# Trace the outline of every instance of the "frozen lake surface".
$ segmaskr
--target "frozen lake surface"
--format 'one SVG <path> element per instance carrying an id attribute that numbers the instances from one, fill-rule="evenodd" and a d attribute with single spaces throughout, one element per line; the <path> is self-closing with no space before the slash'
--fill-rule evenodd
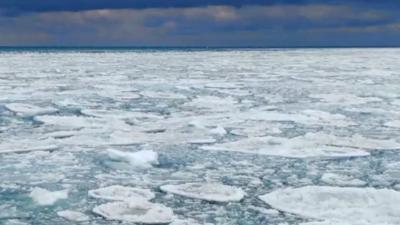
<path id="1" fill-rule="evenodd" d="M 212 225 L 399 225 L 400 218 L 400 49 L 372 49 L 210 50 L 204 51 L 174 50 L 66 51 L 0 51 L 0 224 L 10 225 L 133 224 Z"/>

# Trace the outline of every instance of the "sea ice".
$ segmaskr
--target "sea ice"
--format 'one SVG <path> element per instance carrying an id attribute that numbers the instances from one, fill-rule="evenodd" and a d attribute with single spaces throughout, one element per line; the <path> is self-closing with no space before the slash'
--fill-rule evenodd
<path id="1" fill-rule="evenodd" d="M 226 98 L 222 98 L 215 96 L 198 96 L 198 97 L 194 99 L 190 102 L 184 104 L 185 107 L 190 108 L 197 108 L 197 110 L 202 110 L 202 109 L 213 112 L 221 112 L 230 111 L 234 109 L 237 102 L 234 98 L 230 97 Z"/>
<path id="2" fill-rule="evenodd" d="M 354 135 L 350 137 L 340 137 L 319 132 L 317 133 L 308 133 L 305 135 L 292 138 L 273 137 L 271 136 L 245 138 L 237 141 L 217 144 L 209 146 L 202 146 L 201 148 L 205 150 L 220 151 L 230 151 L 257 154 L 279 156 L 298 158 L 319 157 L 340 157 L 363 156 L 369 155 L 368 150 L 393 149 L 400 149 L 400 144 L 393 140 L 387 140 L 371 139 L 358 135 Z"/>
<path id="3" fill-rule="evenodd" d="M 67 199 L 68 197 L 68 190 L 54 191 L 54 192 L 46 190 L 46 189 L 35 187 L 30 194 L 30 196 L 33 200 L 35 202 L 40 205 L 52 205 L 58 201 L 63 199 Z"/>
<path id="4" fill-rule="evenodd" d="M 34 145 L 33 146 L 32 141 L 26 140 L 8 140 L 0 143 L 0 154 L 3 153 L 21 153 L 37 151 L 50 151 L 58 149 L 58 146 L 50 139 L 47 139 L 43 140 L 35 141 Z"/>
<path id="5" fill-rule="evenodd" d="M 9 103 L 11 104 L 6 104 L 5 107 L 9 110 L 16 113 L 18 116 L 27 117 L 45 114 L 48 114 L 53 113 L 57 111 L 57 109 L 49 107 L 44 107 L 46 108 L 36 106 L 34 105 L 19 103 Z"/>
<path id="6" fill-rule="evenodd" d="M 355 186 L 353 187 L 361 186 L 365 186 L 367 183 L 361 180 L 347 175 L 341 174 L 330 173 L 326 173 L 321 177 L 321 181 L 327 184 L 337 186 Z"/>
<path id="7" fill-rule="evenodd" d="M 146 224 L 168 224 L 174 221 L 175 217 L 173 213 L 172 209 L 160 204 L 148 202 L 140 198 L 138 199 L 134 198 L 132 199 L 126 199 L 126 201 L 120 201 L 109 203 L 103 204 L 94 208 L 93 211 L 96 214 L 100 215 L 109 220 L 115 220 L 127 222 Z"/>
<path id="8" fill-rule="evenodd" d="M 395 121 L 390 121 L 386 123 L 385 122 L 385 126 L 396 128 L 400 128 L 400 120 L 393 120 Z"/>
<path id="9" fill-rule="evenodd" d="M 217 202 L 222 202 L 239 201 L 245 196 L 245 192 L 242 189 L 234 187 L 216 183 L 186 183 L 188 184 L 174 185 L 165 185 L 160 187 L 161 190 L 165 192 L 192 198 L 200 199 L 208 201 Z"/>
<path id="10" fill-rule="evenodd" d="M 335 224 L 370 225 L 384 224 L 387 225 L 395 225 L 400 224 L 400 215 L 398 209 L 398 204 L 400 200 L 400 192 L 387 189 L 361 188 L 339 187 L 309 186 L 298 188 L 289 188 L 278 190 L 259 197 L 260 199 L 274 208 L 305 217 L 319 220 L 328 221 L 320 224 L 331 224 L 328 222 L 338 222 Z"/>
<path id="11" fill-rule="evenodd" d="M 167 92 L 149 91 L 144 91 L 140 93 L 140 94 L 146 97 L 152 98 L 167 99 L 185 99 L 188 98 L 184 95 L 176 93 L 171 92 Z"/>
<path id="12" fill-rule="evenodd" d="M 107 200 L 111 200 L 122 201 L 129 198 L 134 198 L 138 199 L 141 198 L 145 200 L 150 200 L 154 198 L 155 197 L 154 193 L 147 189 L 136 188 L 117 185 L 113 185 L 115 186 L 111 186 L 94 190 L 91 190 L 88 192 L 89 196 L 96 198 L 106 199 Z"/>
<path id="13" fill-rule="evenodd" d="M 310 97 L 320 99 L 324 102 L 326 103 L 338 105 L 350 105 L 365 104 L 371 102 L 379 102 L 383 100 L 381 98 L 373 97 L 360 97 L 355 95 L 349 94 L 333 93 L 335 94 L 311 94 Z"/>
<path id="14" fill-rule="evenodd" d="M 57 215 L 67 220 L 77 222 L 82 222 L 90 220 L 88 219 L 90 218 L 86 215 L 80 212 L 73 211 L 69 210 L 63 210 L 65 211 L 61 211 L 57 212 Z"/>
<path id="15" fill-rule="evenodd" d="M 151 150 L 143 150 L 135 152 L 129 152 L 121 151 L 113 149 L 109 149 L 108 148 L 107 153 L 109 157 L 110 158 L 115 161 L 120 161 L 128 163 L 132 166 L 134 167 L 141 168 L 148 168 L 153 166 L 154 165 L 158 165 L 158 153 Z"/>

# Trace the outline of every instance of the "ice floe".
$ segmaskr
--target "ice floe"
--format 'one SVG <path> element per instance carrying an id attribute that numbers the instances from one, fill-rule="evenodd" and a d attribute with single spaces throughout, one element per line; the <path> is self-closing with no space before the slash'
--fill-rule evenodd
<path id="1" fill-rule="evenodd" d="M 341 105 L 350 105 L 365 104 L 371 102 L 379 102 L 383 100 L 381 98 L 373 97 L 358 97 L 360 96 L 349 94 L 335 93 L 333 94 L 314 94 L 310 95 L 310 97 L 320 99 L 325 103 Z"/>
<path id="2" fill-rule="evenodd" d="M 203 200 L 215 202 L 222 202 L 239 201 L 245 196 L 245 192 L 242 189 L 231 186 L 215 183 L 185 183 L 187 184 L 175 185 L 166 185 L 159 187 L 162 191 L 191 198 L 201 199 Z"/>
<path id="3" fill-rule="evenodd" d="M 400 120 L 396 120 L 394 121 L 390 121 L 386 123 L 385 122 L 385 126 L 397 128 L 400 128 Z"/>
<path id="4" fill-rule="evenodd" d="M 6 104 L 5 107 L 9 110 L 16 113 L 18 116 L 27 117 L 45 114 L 48 114 L 53 113 L 57 111 L 57 109 L 50 107 L 41 107 L 33 105 L 21 103 L 9 103 L 11 104 Z"/>
<path id="5" fill-rule="evenodd" d="M 90 190 L 88 193 L 91 197 L 104 199 L 109 200 L 122 201 L 130 198 L 134 198 L 139 199 L 141 198 L 145 200 L 150 200 L 154 198 L 155 194 L 149 190 L 145 189 L 131 187 L 116 185 L 112 185 L 114 186 L 110 186 L 94 190 Z"/>
<path id="6" fill-rule="evenodd" d="M 88 221 L 90 217 L 80 212 L 69 210 L 63 210 L 65 211 L 61 211 L 57 212 L 57 215 L 69 221 L 77 222 L 81 222 Z"/>
<path id="7" fill-rule="evenodd" d="M 260 199 L 274 208 L 283 211 L 299 215 L 308 218 L 326 221 L 320 224 L 331 224 L 328 222 L 338 222 L 335 224 L 370 225 L 384 224 L 387 225 L 395 225 L 400 223 L 400 215 L 398 212 L 398 204 L 400 200 L 400 192 L 387 189 L 359 188 L 340 187 L 308 186 L 299 188 L 289 188 L 278 190 L 259 197 Z"/>
<path id="8" fill-rule="evenodd" d="M 131 198 L 133 199 L 126 199 L 126 201 L 120 201 L 103 204 L 98 206 L 93 209 L 93 212 L 109 220 L 114 220 L 128 222 L 146 224 L 168 224 L 174 221 L 175 217 L 172 209 L 160 204 L 156 203 L 152 203 L 142 199 Z"/>
<path id="9" fill-rule="evenodd" d="M 129 163 L 131 166 L 141 168 L 148 168 L 153 166 L 154 165 L 158 165 L 158 153 L 151 150 L 143 150 L 135 152 L 129 152 L 121 151 L 113 149 L 108 149 L 107 152 L 109 158 L 115 161 L 119 161 Z"/>
<path id="10" fill-rule="evenodd" d="M 41 188 L 35 187 L 31 192 L 29 196 L 31 197 L 33 201 L 39 205 L 52 205 L 58 201 L 60 200 L 67 199 L 68 197 L 68 190 L 55 191 L 51 191 Z"/>
<path id="11" fill-rule="evenodd" d="M 230 151 L 247 153 L 298 158 L 319 157 L 340 157 L 363 156 L 369 155 L 368 150 L 393 149 L 400 149 L 400 143 L 393 140 L 387 140 L 371 139 L 358 135 L 354 135 L 350 137 L 342 137 L 321 133 L 308 133 L 305 135 L 292 138 L 272 137 L 274 136 L 256 137 L 246 138 L 236 141 L 206 146 L 202 146 L 201 148 L 206 150 L 221 151 Z"/>
<path id="12" fill-rule="evenodd" d="M 33 144 L 31 141 L 27 140 L 10 140 L 12 139 L 5 141 L 0 143 L 0 154 L 3 153 L 22 153 L 38 151 L 52 151 L 58 149 L 59 146 L 53 140 L 49 139 L 41 140 L 37 141 Z"/>
<path id="13" fill-rule="evenodd" d="M 366 182 L 348 175 L 342 174 L 329 173 L 325 173 L 321 178 L 321 181 L 327 184 L 335 186 L 353 186 L 355 187 L 360 186 L 364 186 L 367 184 Z"/>

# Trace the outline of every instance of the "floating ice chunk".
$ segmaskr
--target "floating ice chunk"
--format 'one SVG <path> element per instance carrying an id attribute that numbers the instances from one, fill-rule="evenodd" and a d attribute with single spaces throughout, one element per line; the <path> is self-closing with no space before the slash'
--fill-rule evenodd
<path id="1" fill-rule="evenodd" d="M 174 185 L 166 185 L 159 187 L 162 191 L 179 195 L 191 198 L 201 199 L 203 200 L 215 202 L 222 202 L 239 201 L 245 196 L 245 192 L 242 189 L 234 187 L 216 183 L 186 183 L 188 184 Z"/>
<path id="2" fill-rule="evenodd" d="M 221 136 L 223 136 L 228 133 L 227 132 L 222 126 L 217 126 L 217 127 L 210 130 L 210 133 L 213 134 Z"/>
<path id="3" fill-rule="evenodd" d="M 46 115 L 44 116 L 36 116 L 34 119 L 37 121 L 42 122 L 49 125 L 53 125 L 71 128 L 77 128 L 92 127 L 96 126 L 99 127 L 102 125 L 102 121 L 94 118 L 83 117 L 79 116 L 60 116 L 50 115 Z"/>
<path id="4" fill-rule="evenodd" d="M 260 121 L 294 121 L 292 122 L 308 125 L 327 125 L 341 127 L 346 127 L 351 125 L 355 125 L 355 123 L 345 116 L 341 114 L 333 114 L 328 112 L 317 110 L 305 110 L 298 113 L 286 113 L 275 111 L 264 111 L 256 109 L 252 109 L 238 115 L 234 116 L 241 119 L 246 119 Z"/>
<path id="5" fill-rule="evenodd" d="M 201 225 L 200 223 L 192 219 L 186 219 L 184 220 L 178 219 L 174 220 L 170 225 Z M 211 225 L 210 223 L 209 225 Z"/>
<path id="6" fill-rule="evenodd" d="M 6 225 L 31 225 L 29 224 L 16 219 L 10 219 L 12 220 L 8 220 L 3 224 Z"/>
<path id="7" fill-rule="evenodd" d="M 257 137 L 247 138 L 237 141 L 213 145 L 211 146 L 202 146 L 201 148 L 205 150 L 218 151 L 228 151 L 275 156 L 280 156 L 294 158 L 324 157 L 335 157 L 333 158 L 341 157 L 364 156 L 369 156 L 368 152 L 362 150 L 351 148 L 346 148 L 330 146 L 326 146 L 317 142 L 311 142 L 303 137 L 297 137 L 292 139 L 276 137 L 267 136 L 265 137 Z"/>
<path id="8" fill-rule="evenodd" d="M 214 112 L 220 112 L 229 111 L 234 109 L 237 102 L 234 98 L 230 97 L 226 98 L 222 98 L 215 96 L 198 96 L 198 97 L 194 99 L 190 102 L 184 104 L 185 107 L 203 109 Z"/>
<path id="9" fill-rule="evenodd" d="M 310 97 L 320 99 L 325 103 L 341 105 L 352 105 L 363 104 L 371 102 L 379 102 L 383 100 L 381 98 L 373 97 L 361 97 L 351 94 L 347 94 L 335 93 L 333 94 L 314 94 L 310 95 Z"/>
<path id="10" fill-rule="evenodd" d="M 52 113 L 57 111 L 57 109 L 49 107 L 44 108 L 33 105 L 28 104 L 16 103 L 9 103 L 11 104 L 6 104 L 5 107 L 9 110 L 16 113 L 19 116 L 26 117 L 38 115 L 47 114 Z"/>
<path id="11" fill-rule="evenodd" d="M 0 145 L 0 154 L 3 153 L 21 153 L 37 151 L 52 151 L 58 149 L 58 146 L 51 141 L 53 140 L 46 140 L 48 139 L 44 140 L 32 142 L 32 140 L 9 140 L 6 142 L 1 142 Z"/>
<path id="12" fill-rule="evenodd" d="M 325 183 L 330 185 L 343 186 L 356 186 L 354 187 L 361 186 L 365 186 L 366 184 L 367 183 L 363 181 L 347 175 L 330 173 L 326 173 L 321 177 L 321 181 Z"/>
<path id="13" fill-rule="evenodd" d="M 400 128 L 400 120 L 396 120 L 394 121 L 390 121 L 386 123 L 385 122 L 385 126 L 396 128 Z"/>
<path id="14" fill-rule="evenodd" d="M 149 168 L 153 165 L 158 165 L 158 153 L 151 150 L 144 150 L 136 152 L 126 152 L 113 149 L 108 149 L 107 152 L 108 155 L 112 160 L 126 162 L 135 167 L 145 168 Z"/>
<path id="15" fill-rule="evenodd" d="M 57 212 L 57 215 L 67 220 L 77 222 L 82 222 L 90 220 L 88 219 L 90 218 L 86 215 L 80 212 L 73 211 L 69 210 L 63 210 L 65 211 L 61 211 Z"/>
<path id="16" fill-rule="evenodd" d="M 101 205 L 94 208 L 93 211 L 96 214 L 100 215 L 109 220 L 115 220 L 127 222 L 146 224 L 168 224 L 174 221 L 175 216 L 174 215 L 172 209 L 160 204 L 151 203 L 140 198 L 138 199 L 132 198 L 134 199 L 127 199 L 126 201 L 114 202 Z"/>
<path id="17" fill-rule="evenodd" d="M 344 188 L 334 187 L 312 186 L 298 188 L 290 188 L 278 190 L 260 197 L 260 199 L 274 208 L 291 213 L 310 218 L 332 222 L 334 221 L 338 224 L 365 225 L 375 225 L 379 224 L 392 225 L 400 224 L 400 215 L 398 211 L 398 205 L 400 201 L 400 192 L 387 189 L 359 188 Z M 327 222 L 322 224 L 331 224 Z"/>
<path id="18" fill-rule="evenodd" d="M 64 190 L 52 192 L 45 189 L 39 188 L 34 188 L 30 194 L 30 196 L 37 204 L 42 205 L 52 205 L 56 202 L 63 199 L 67 199 L 68 197 L 68 190 Z"/>
<path id="19" fill-rule="evenodd" d="M 91 197 L 104 199 L 109 200 L 123 201 L 124 200 L 130 198 L 141 198 L 145 200 L 150 200 L 154 198 L 155 197 L 154 193 L 147 189 L 128 187 L 116 185 L 112 186 L 111 186 L 94 190 L 91 190 L 88 192 Z"/>
<path id="20" fill-rule="evenodd" d="M 47 133 L 46 136 L 49 137 L 57 139 L 68 138 L 73 136 L 77 133 L 74 131 L 54 131 L 56 132 Z"/>
<path id="21" fill-rule="evenodd" d="M 140 94 L 146 97 L 152 98 L 167 99 L 185 99 L 188 98 L 184 95 L 176 93 L 170 92 L 146 91 L 144 91 L 140 93 Z"/>
<path id="22" fill-rule="evenodd" d="M 394 105 L 400 106 L 400 99 L 399 99 L 392 101 L 391 104 Z"/>
<path id="23" fill-rule="evenodd" d="M 312 118 L 309 118 L 310 123 L 320 124 L 322 125 L 326 124 L 327 125 L 331 125 L 339 127 L 345 127 L 357 124 L 355 123 L 345 116 L 341 114 L 333 114 L 328 112 L 317 110 L 305 110 L 301 112 L 307 116 L 308 116 Z"/>
<path id="24" fill-rule="evenodd" d="M 254 137 L 242 139 L 237 141 L 217 144 L 209 146 L 202 146 L 201 148 L 205 150 L 220 151 L 230 151 L 257 154 L 279 156 L 298 158 L 319 157 L 335 157 L 367 156 L 370 154 L 365 150 L 373 150 L 396 149 L 400 149 L 400 144 L 393 140 L 387 140 L 371 139 L 358 135 L 354 135 L 350 137 L 342 137 L 321 133 L 307 133 L 306 135 L 293 138 L 287 138 L 267 136 L 263 137 Z"/>

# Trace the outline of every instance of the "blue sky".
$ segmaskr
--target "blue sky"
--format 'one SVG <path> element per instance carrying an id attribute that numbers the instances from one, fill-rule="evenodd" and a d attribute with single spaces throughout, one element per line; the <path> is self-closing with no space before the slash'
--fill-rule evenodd
<path id="1" fill-rule="evenodd" d="M 400 45 L 400 1 L 396 0 L 265 0 L 179 0 L 175 1 L 169 0 L 0 0 L 0 45 L 7 46 L 47 45 L 68 46 L 258 46 L 276 47 L 297 46 L 387 46 Z"/>

